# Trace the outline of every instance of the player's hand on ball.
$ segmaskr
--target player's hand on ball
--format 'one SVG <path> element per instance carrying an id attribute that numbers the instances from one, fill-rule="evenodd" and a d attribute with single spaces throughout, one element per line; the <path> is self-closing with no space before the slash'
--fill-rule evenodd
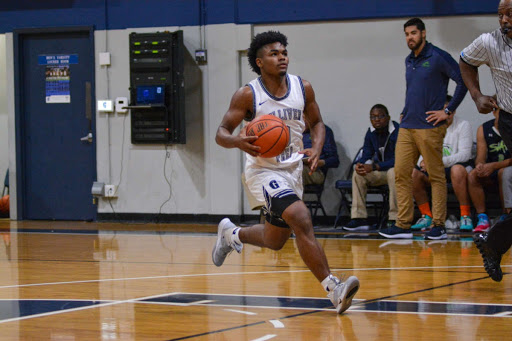
<path id="1" fill-rule="evenodd" d="M 256 157 L 260 155 L 260 151 L 261 149 L 260 147 L 253 144 L 258 138 L 257 136 L 247 136 L 246 133 L 246 127 L 243 127 L 240 132 L 236 146 L 243 151 L 251 155 Z"/>

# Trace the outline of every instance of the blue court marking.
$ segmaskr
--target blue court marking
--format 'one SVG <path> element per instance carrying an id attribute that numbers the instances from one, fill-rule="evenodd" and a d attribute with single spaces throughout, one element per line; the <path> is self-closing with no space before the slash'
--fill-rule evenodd
<path id="1" fill-rule="evenodd" d="M 247 296 L 229 295 L 207 294 L 189 294 L 184 293 L 143 300 L 140 302 L 176 303 L 181 304 L 191 304 L 202 301 L 213 301 L 201 304 L 206 305 L 218 305 L 240 307 L 263 307 L 282 308 L 305 309 L 335 309 L 329 299 L 305 298 L 279 297 L 263 296 Z"/>
<path id="2" fill-rule="evenodd" d="M 266 296 L 225 295 L 211 294 L 192 294 L 183 293 L 142 300 L 141 302 L 151 303 L 188 304 L 194 304 L 194 302 L 205 302 L 199 304 L 210 306 L 225 306 L 255 308 L 272 308 L 293 309 L 316 310 L 335 310 L 329 299 L 315 298 L 276 297 Z M 353 300 L 352 310 L 360 311 L 405 313 L 454 314 L 477 315 L 493 315 L 506 312 L 512 312 L 512 305 L 504 304 L 483 304 L 452 302 L 422 302 L 410 301 L 388 300 L 365 302 L 361 300 Z M 500 316 L 503 317 L 512 317 L 512 316 Z"/>
<path id="3" fill-rule="evenodd" d="M 262 296 L 234 295 L 176 293 L 158 297 L 131 301 L 134 303 L 138 302 L 148 304 L 166 304 L 195 305 L 233 307 L 291 309 L 309 310 L 310 312 L 335 311 L 329 299 L 319 298 L 284 297 Z M 484 304 L 453 302 L 435 302 L 413 301 L 385 300 L 372 301 L 354 300 L 350 311 L 358 312 L 405 313 L 449 315 L 512 317 L 512 304 Z M 116 301 L 94 300 L 55 300 L 49 299 L 33 300 L 29 299 L 23 300 L 8 299 L 10 300 L 0 300 L 0 321 L 28 317 L 48 313 L 54 313 L 74 309 L 91 307 Z"/>
<path id="4" fill-rule="evenodd" d="M 0 321 L 8 319 L 19 318 L 34 315 L 47 313 L 96 305 L 107 302 L 105 301 L 81 300 L 20 300 L 11 299 L 13 300 L 0 300 Z"/>
<path id="5" fill-rule="evenodd" d="M 408 313 L 418 313 L 439 314 L 444 315 L 448 314 L 481 315 L 493 315 L 505 312 L 512 312 L 512 305 L 477 304 L 471 303 L 436 302 L 425 302 L 403 301 L 377 301 L 379 302 L 363 303 L 358 306 L 358 311 L 395 312 Z"/>

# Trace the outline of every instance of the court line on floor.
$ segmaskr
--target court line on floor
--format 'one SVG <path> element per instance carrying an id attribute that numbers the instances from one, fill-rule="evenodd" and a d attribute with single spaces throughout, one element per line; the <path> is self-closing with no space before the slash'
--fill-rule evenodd
<path id="1" fill-rule="evenodd" d="M 67 309 L 53 311 L 44 313 L 29 315 L 13 318 L 8 319 L 0 320 L 0 324 L 10 322 L 23 320 L 33 318 L 48 316 L 65 313 L 83 310 L 94 308 L 100 308 L 115 305 L 127 303 L 136 303 L 140 300 L 145 300 L 174 294 L 176 293 L 167 293 L 165 294 L 152 295 L 150 296 L 130 299 L 126 300 L 116 301 L 111 301 L 107 303 L 96 304 L 83 307 Z"/>
<path id="2" fill-rule="evenodd" d="M 218 273 L 187 274 L 179 275 L 151 276 L 119 278 L 100 279 L 75 281 L 53 282 L 9 285 L 0 286 L 0 289 L 41 286 L 88 283 L 109 282 L 122 281 L 158 279 L 175 278 L 222 276 L 256 275 L 265 274 L 290 273 L 311 272 L 308 268 L 307 270 L 288 270 L 268 271 L 246 272 Z M 410 267 L 388 268 L 358 268 L 352 269 L 346 268 L 330 269 L 334 272 L 345 271 L 345 272 L 352 271 L 404 271 L 409 270 L 430 269 L 434 270 L 439 269 L 451 269 L 474 268 L 483 268 L 483 266 L 476 266 L 448 266 L 426 267 Z M 502 265 L 502 267 L 512 267 L 512 265 Z"/>
<path id="3" fill-rule="evenodd" d="M 354 305 L 363 305 L 369 303 L 386 300 L 402 296 L 418 293 L 434 290 L 438 289 L 452 286 L 462 284 L 478 281 L 489 278 L 489 276 L 483 276 L 485 277 L 481 277 L 462 281 L 449 283 L 447 284 L 437 286 L 429 288 L 421 289 L 403 293 L 399 294 L 386 296 L 378 298 L 371 299 L 355 303 Z"/>
<path id="4" fill-rule="evenodd" d="M 232 327 L 202 333 L 193 335 L 186 336 L 178 338 L 170 339 L 167 341 L 175 341 L 188 339 L 213 334 L 239 329 L 247 327 L 251 327 L 256 325 L 260 325 L 268 322 L 268 320 L 263 320 L 265 321 L 260 321 L 243 325 Z M 279 320 L 296 317 L 299 316 L 311 314 L 318 313 L 318 311 L 307 311 L 309 312 L 304 312 L 287 316 L 279 317 L 281 318 L 277 318 L 274 320 Z"/>

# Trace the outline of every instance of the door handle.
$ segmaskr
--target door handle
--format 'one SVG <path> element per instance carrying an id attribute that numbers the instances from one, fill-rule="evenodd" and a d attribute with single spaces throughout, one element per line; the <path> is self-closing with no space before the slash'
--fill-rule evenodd
<path id="1" fill-rule="evenodd" d="M 84 142 L 92 143 L 93 139 L 93 135 L 92 132 L 89 132 L 87 135 L 79 139 Z"/>

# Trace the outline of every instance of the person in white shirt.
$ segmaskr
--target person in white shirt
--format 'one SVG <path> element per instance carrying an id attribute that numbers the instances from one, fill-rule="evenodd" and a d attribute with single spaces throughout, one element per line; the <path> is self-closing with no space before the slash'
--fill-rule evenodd
<path id="1" fill-rule="evenodd" d="M 443 141 L 443 161 L 447 182 L 451 182 L 460 206 L 460 213 L 461 230 L 470 231 L 473 229 L 471 214 L 470 198 L 468 188 L 468 174 L 473 168 L 471 165 L 473 140 L 472 133 L 472 127 L 468 121 L 460 119 L 455 115 L 456 111 L 446 119 L 447 131 Z M 432 224 L 432 213 L 431 213 L 427 188 L 430 184 L 424 161 L 420 156 L 417 168 L 413 170 L 413 192 L 414 198 L 422 216 L 411 228 L 415 230 L 426 230 L 430 228 Z M 450 102 L 452 97 L 447 95 L 446 105 Z M 446 233 L 444 233 L 437 239 L 446 239 Z"/>

